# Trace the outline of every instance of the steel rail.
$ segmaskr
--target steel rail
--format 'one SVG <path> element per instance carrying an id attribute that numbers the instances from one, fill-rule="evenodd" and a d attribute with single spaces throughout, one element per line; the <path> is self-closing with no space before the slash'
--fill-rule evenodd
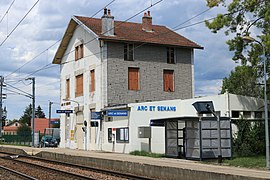
<path id="1" fill-rule="evenodd" d="M 2 169 L 12 173 L 13 174 L 18 176 L 24 178 L 31 180 L 38 180 L 38 179 L 28 175 L 20 172 L 18 171 L 16 171 L 14 170 L 1 165 L 0 164 L 0 169 Z"/>
<path id="2" fill-rule="evenodd" d="M 67 166 L 73 168 L 78 168 L 91 171 L 98 173 L 100 173 L 117 177 L 125 178 L 129 179 L 133 179 L 150 180 L 154 180 L 154 178 L 153 178 L 142 176 L 126 173 L 115 171 L 104 169 L 102 169 L 95 167 L 86 166 L 78 164 L 75 164 L 67 162 L 52 160 L 39 157 L 32 156 L 26 155 L 19 155 L 20 157 L 25 158 L 34 159 L 36 160 L 45 162 L 49 163 L 62 165 Z M 0 152 L 1 153 L 12 155 L 16 155 L 14 154 L 4 152 Z"/>
<path id="3" fill-rule="evenodd" d="M 66 171 L 64 171 L 59 169 L 55 169 L 47 166 L 40 165 L 33 163 L 27 162 L 17 159 L 9 159 L 14 161 L 16 162 L 23 163 L 21 164 L 26 164 L 32 166 L 38 167 L 38 168 L 47 170 L 52 171 L 63 174 L 64 175 L 66 175 L 72 177 L 76 179 L 79 178 L 81 180 L 95 180 L 95 179 L 90 177 L 81 175 L 79 174 L 73 173 Z"/>
<path id="4" fill-rule="evenodd" d="M 105 169 L 101 169 L 96 167 L 85 166 L 83 165 L 70 163 L 61 161 L 51 160 L 43 158 L 30 156 L 21 156 L 21 157 L 33 159 L 39 160 L 45 162 L 67 166 L 75 168 L 78 168 L 86 170 L 93 171 L 99 173 L 105 174 L 117 177 L 125 178 L 129 179 L 133 179 L 150 180 L 155 180 L 152 178 L 141 176 L 136 175 L 127 173 L 119 172 Z"/>

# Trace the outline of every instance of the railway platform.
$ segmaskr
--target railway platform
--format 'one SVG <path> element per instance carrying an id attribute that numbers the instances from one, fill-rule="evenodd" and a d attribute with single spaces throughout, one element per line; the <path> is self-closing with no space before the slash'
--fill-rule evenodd
<path id="1" fill-rule="evenodd" d="M 96 151 L 89 151 L 58 148 L 37 148 L 18 146 L 0 145 L 0 151 L 3 151 L 18 154 L 27 154 L 55 160 L 97 167 L 123 172 L 127 172 L 138 175 L 147 175 L 152 178 L 159 179 L 183 179 L 192 180 L 190 179 L 203 180 L 243 180 L 266 179 L 270 179 L 270 170 L 265 169 L 265 170 L 243 168 L 221 165 L 212 165 L 197 161 L 193 161 L 180 159 L 162 158 L 154 158 L 138 156 L 135 156 L 127 154 L 115 153 Z"/>

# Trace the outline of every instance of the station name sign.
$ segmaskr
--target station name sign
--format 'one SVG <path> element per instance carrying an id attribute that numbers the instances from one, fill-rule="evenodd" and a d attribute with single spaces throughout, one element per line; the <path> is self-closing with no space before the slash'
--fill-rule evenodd
<path id="1" fill-rule="evenodd" d="M 175 112 L 177 110 L 176 106 L 160 106 L 162 105 L 156 106 L 146 106 L 140 105 L 142 106 L 137 106 L 136 110 L 139 111 L 160 111 L 171 112 Z"/>
<path id="2" fill-rule="evenodd" d="M 128 116 L 128 111 L 126 110 L 108 110 L 107 112 L 107 116 Z"/>
<path id="3" fill-rule="evenodd" d="M 67 113 L 65 114 L 73 113 L 73 110 L 56 110 L 56 113 Z"/>
<path id="4" fill-rule="evenodd" d="M 100 120 L 101 118 L 101 112 L 91 112 L 91 119 Z"/>

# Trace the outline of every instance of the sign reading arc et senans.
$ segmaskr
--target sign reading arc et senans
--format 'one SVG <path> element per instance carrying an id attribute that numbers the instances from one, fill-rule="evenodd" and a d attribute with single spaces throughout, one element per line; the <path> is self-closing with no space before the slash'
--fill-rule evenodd
<path id="1" fill-rule="evenodd" d="M 138 111 L 156 111 L 163 112 L 161 111 L 168 112 L 176 112 L 177 108 L 176 106 L 165 106 L 161 105 L 155 106 L 147 106 L 141 105 L 139 106 L 135 106 L 135 110 Z"/>

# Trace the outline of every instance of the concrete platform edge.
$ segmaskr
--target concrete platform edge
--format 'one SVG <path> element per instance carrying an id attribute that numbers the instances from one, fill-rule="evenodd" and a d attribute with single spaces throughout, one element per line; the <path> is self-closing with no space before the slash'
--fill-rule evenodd
<path id="1" fill-rule="evenodd" d="M 202 171 L 198 170 L 194 170 L 179 168 L 153 165 L 147 164 L 143 162 L 141 163 L 133 162 L 118 160 L 114 160 L 101 158 L 80 156 L 71 155 L 62 153 L 49 152 L 43 151 L 35 153 L 27 152 L 23 149 L 7 147 L 0 147 L 0 151 L 7 152 L 18 154 L 26 155 L 26 154 L 59 161 L 84 165 L 90 166 L 123 172 L 127 172 L 129 173 L 143 176 L 146 175 L 151 178 L 160 179 L 181 179 L 190 180 L 194 179 L 199 180 L 217 180 L 215 179 L 224 180 L 247 180 L 266 179 L 264 178 L 256 178 L 252 177 L 229 174 L 210 172 Z"/>

